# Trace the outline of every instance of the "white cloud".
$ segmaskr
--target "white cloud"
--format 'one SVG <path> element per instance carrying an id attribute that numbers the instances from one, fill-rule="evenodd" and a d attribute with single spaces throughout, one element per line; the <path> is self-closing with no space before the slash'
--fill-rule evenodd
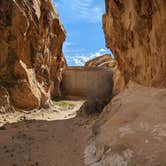
<path id="1" fill-rule="evenodd" d="M 66 57 L 68 64 L 68 65 L 77 66 L 84 66 L 84 64 L 88 61 L 92 59 L 100 56 L 104 54 L 110 54 L 112 53 L 108 50 L 104 48 L 101 48 L 94 52 L 90 52 L 87 50 L 81 47 L 80 49 L 80 46 L 78 44 L 67 41 L 65 41 L 63 48 L 64 54 Z"/>
<path id="2" fill-rule="evenodd" d="M 101 23 L 101 19 L 103 12 L 104 14 L 104 7 L 101 5 L 96 5 L 96 0 L 58 0 L 54 0 L 54 2 L 56 5 L 58 9 L 62 10 L 67 13 L 66 15 L 66 19 L 68 19 L 70 21 L 75 21 L 76 19 L 79 20 L 83 20 L 87 22 L 95 23 L 100 21 Z"/>
<path id="3" fill-rule="evenodd" d="M 95 0 L 74 0 L 75 2 L 73 6 L 73 7 L 75 11 L 78 15 L 77 16 L 90 22 L 94 22 L 101 21 L 101 17 L 103 13 L 102 7 L 95 5 Z"/>
<path id="4" fill-rule="evenodd" d="M 84 65 L 84 61 L 83 63 L 81 59 L 76 59 L 75 57 L 74 62 L 74 64 L 77 66 L 83 66 Z"/>
<path id="5" fill-rule="evenodd" d="M 107 50 L 103 48 L 102 48 L 98 51 L 102 52 L 106 52 Z"/>
<path id="6" fill-rule="evenodd" d="M 91 54 L 84 56 L 86 55 L 76 55 L 72 57 L 71 58 L 70 60 L 72 61 L 73 60 L 75 66 L 82 66 L 88 61 L 92 59 L 100 56 L 103 55 L 103 51 L 104 53 L 108 52 L 107 53 L 109 52 L 105 49 L 102 48 L 96 52 L 92 53 L 89 53 Z"/>

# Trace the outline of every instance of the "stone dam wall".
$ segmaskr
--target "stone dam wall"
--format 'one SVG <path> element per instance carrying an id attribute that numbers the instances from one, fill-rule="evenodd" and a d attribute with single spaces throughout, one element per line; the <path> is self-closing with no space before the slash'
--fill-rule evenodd
<path id="1" fill-rule="evenodd" d="M 81 99 L 94 98 L 103 99 L 110 98 L 110 97 L 112 93 L 113 81 L 112 79 L 113 75 L 113 71 L 109 69 L 106 69 L 94 67 L 67 67 L 63 72 L 63 77 L 61 85 L 61 89 L 62 95 L 63 96 L 67 98 L 74 99 Z"/>

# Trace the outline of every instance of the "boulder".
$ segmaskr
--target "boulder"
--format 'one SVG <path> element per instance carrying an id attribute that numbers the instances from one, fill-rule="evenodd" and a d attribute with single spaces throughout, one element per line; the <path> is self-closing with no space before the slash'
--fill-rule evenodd
<path id="1" fill-rule="evenodd" d="M 86 100 L 80 108 L 77 114 L 81 116 L 86 116 L 93 115 L 101 113 L 103 109 L 108 102 L 107 100 L 95 99 L 90 99 Z"/>

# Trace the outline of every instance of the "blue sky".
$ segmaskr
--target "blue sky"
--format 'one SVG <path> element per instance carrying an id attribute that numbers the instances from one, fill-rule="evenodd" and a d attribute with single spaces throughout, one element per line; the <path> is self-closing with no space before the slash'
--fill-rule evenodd
<path id="1" fill-rule="evenodd" d="M 68 65 L 73 66 L 82 66 L 88 60 L 98 56 L 106 53 L 110 53 L 110 51 L 105 47 L 105 43 L 104 34 L 102 28 L 102 15 L 105 11 L 105 5 L 103 0 L 54 0 L 54 3 L 57 9 L 60 16 L 62 22 L 65 28 L 67 33 L 67 37 L 63 47 L 64 54 L 67 60 Z"/>

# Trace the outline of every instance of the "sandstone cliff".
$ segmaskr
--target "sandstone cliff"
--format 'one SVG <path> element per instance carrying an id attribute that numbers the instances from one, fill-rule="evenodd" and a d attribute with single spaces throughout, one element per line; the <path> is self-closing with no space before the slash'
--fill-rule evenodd
<path id="1" fill-rule="evenodd" d="M 124 82 L 123 85 L 127 84 L 130 79 L 146 86 L 166 86 L 166 80 L 165 82 L 166 72 L 166 58 L 165 53 L 166 47 L 165 42 L 166 44 L 166 20 L 165 22 L 166 14 L 166 0 L 128 0 L 124 1 L 120 0 L 106 0 L 106 13 L 103 17 L 103 27 L 105 35 L 107 47 L 111 49 L 117 60 L 119 69 L 118 74 L 121 81 Z M 116 78 L 117 82 L 119 80 Z"/>
<path id="2" fill-rule="evenodd" d="M 86 62 L 85 66 L 90 67 L 98 67 L 111 68 L 112 69 L 116 67 L 116 61 L 110 56 L 112 55 L 106 54 L 105 55 L 97 57 L 93 59 Z"/>
<path id="3" fill-rule="evenodd" d="M 30 109 L 44 107 L 48 105 L 51 96 L 58 94 L 59 88 L 59 83 L 61 79 L 61 70 L 65 67 L 66 63 L 62 51 L 62 45 L 65 38 L 65 31 L 59 19 L 59 17 L 53 5 L 51 0 L 4 0 L 0 2 L 0 93 L 5 95 L 4 99 L 7 98 L 6 101 L 10 108 L 10 103 L 17 107 L 21 108 Z M 2 107 L 0 103 L 1 108 L 5 108 L 5 101 Z"/>

